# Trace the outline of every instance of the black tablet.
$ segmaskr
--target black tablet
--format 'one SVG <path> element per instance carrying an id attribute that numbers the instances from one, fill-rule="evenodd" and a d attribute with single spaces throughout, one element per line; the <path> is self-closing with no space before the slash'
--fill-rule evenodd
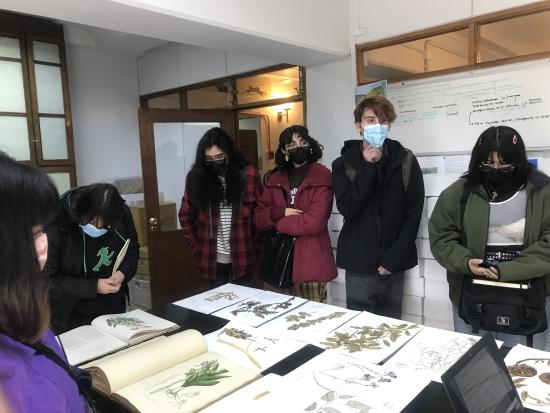
<path id="1" fill-rule="evenodd" d="M 487 333 L 450 368 L 442 376 L 442 381 L 454 411 L 458 413 L 523 413 L 524 409 L 522 405 L 518 394 L 501 355 L 491 334 Z"/>

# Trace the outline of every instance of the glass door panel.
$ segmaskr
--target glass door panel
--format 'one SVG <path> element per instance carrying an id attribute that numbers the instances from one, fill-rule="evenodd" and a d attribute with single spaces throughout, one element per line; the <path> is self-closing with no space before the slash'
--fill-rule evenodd
<path id="1" fill-rule="evenodd" d="M 180 122 L 176 123 L 154 123 L 153 127 L 155 147 L 157 178 L 158 192 L 163 194 L 164 202 L 160 201 L 160 231 L 171 231 L 181 228 L 177 217 L 184 191 L 186 176 L 195 161 L 196 150 L 198 143 L 205 132 L 214 127 L 220 127 L 220 122 Z"/>
<path id="2" fill-rule="evenodd" d="M 31 161 L 31 156 L 29 143 L 28 124 L 26 116 L 4 116 L 0 115 L 0 150 L 19 161 Z"/>

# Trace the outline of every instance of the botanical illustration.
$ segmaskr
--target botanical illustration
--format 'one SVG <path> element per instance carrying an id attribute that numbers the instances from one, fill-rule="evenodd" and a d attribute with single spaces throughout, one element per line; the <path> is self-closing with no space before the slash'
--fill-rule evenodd
<path id="1" fill-rule="evenodd" d="M 106 319 L 106 324 L 110 327 L 116 328 L 118 326 L 123 326 L 128 328 L 132 331 L 137 331 L 137 330 L 150 328 L 152 326 L 146 325 L 145 321 L 134 317 L 120 316 L 113 316 Z"/>
<path id="2" fill-rule="evenodd" d="M 507 363 L 507 367 L 517 390 L 523 403 L 527 404 L 531 407 L 543 408 L 542 410 L 546 411 L 550 410 L 550 358 L 542 357 L 528 357 L 519 360 L 512 364 Z"/>
<path id="3" fill-rule="evenodd" d="M 214 386 L 224 379 L 230 377 L 228 369 L 220 369 L 218 360 L 217 359 L 203 361 L 198 365 L 188 370 L 185 374 L 183 378 L 178 378 L 168 384 L 164 384 L 147 392 L 151 396 L 158 394 L 165 397 L 169 400 L 170 405 L 176 408 L 181 408 L 191 399 L 199 396 L 202 391 L 195 389 L 190 389 L 190 387 L 195 387 Z"/>
<path id="4" fill-rule="evenodd" d="M 291 330 L 297 330 L 301 328 L 307 328 L 331 319 L 340 318 L 347 313 L 342 311 L 337 311 L 324 316 L 320 316 L 312 319 L 313 314 L 301 311 L 296 314 L 286 316 L 286 321 L 292 324 L 286 329 Z M 306 318 L 310 318 L 309 320 Z"/>
<path id="5" fill-rule="evenodd" d="M 390 359 L 386 365 L 389 367 L 396 366 L 402 368 L 410 368 L 416 371 L 423 371 L 433 373 L 433 380 L 440 381 L 440 376 L 449 368 L 467 351 L 476 343 L 479 338 L 463 334 L 429 328 L 425 328 L 420 333 Z"/>
<path id="6" fill-rule="evenodd" d="M 235 316 L 241 313 L 251 313 L 255 316 L 263 319 L 264 318 L 269 315 L 277 314 L 281 311 L 278 310 L 284 310 L 290 308 L 293 304 L 295 297 L 290 297 L 285 301 L 281 302 L 269 303 L 264 303 L 260 301 L 255 300 L 247 301 L 241 304 L 235 309 L 230 312 Z"/>
<path id="7" fill-rule="evenodd" d="M 248 368 L 259 371 L 263 370 L 267 368 L 295 352 L 304 346 L 304 344 L 281 336 L 266 329 L 258 329 L 236 321 L 232 321 L 220 330 L 206 336 L 209 349 L 230 359 Z"/>
<path id="8" fill-rule="evenodd" d="M 389 347 L 399 338 L 403 336 L 411 337 L 411 331 L 419 328 L 419 325 L 405 323 L 392 325 L 385 323 L 375 326 L 349 326 L 356 331 L 350 333 L 346 332 L 335 332 L 324 341 L 320 343 L 328 349 L 344 348 L 347 352 L 352 353 L 364 350 L 378 350 L 384 347 Z"/>
<path id="9" fill-rule="evenodd" d="M 317 360 L 313 360 L 286 376 L 300 395 L 296 396 L 300 407 L 306 412 L 330 413 L 347 412 L 359 413 L 364 412 L 398 412 L 410 402 L 427 384 L 428 380 L 420 376 L 413 375 L 409 372 L 395 370 L 362 361 L 348 356 L 325 352 Z"/>
<path id="10" fill-rule="evenodd" d="M 212 301 L 225 300 L 231 301 L 239 298 L 239 296 L 233 292 L 231 291 L 227 291 L 229 292 L 210 292 L 206 298 L 205 297 L 205 301 L 214 302 Z"/>

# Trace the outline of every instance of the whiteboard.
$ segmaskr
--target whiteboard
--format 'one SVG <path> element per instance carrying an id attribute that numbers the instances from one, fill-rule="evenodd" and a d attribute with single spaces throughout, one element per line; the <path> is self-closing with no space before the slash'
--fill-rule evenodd
<path id="1" fill-rule="evenodd" d="M 387 98 L 394 104 L 398 117 L 391 127 L 389 137 L 398 140 L 417 154 L 460 152 L 470 152 L 480 134 L 490 126 L 501 125 L 511 126 L 519 132 L 528 148 L 550 148 L 550 60 L 546 59 L 478 70 L 414 81 L 396 83 L 388 85 Z"/>

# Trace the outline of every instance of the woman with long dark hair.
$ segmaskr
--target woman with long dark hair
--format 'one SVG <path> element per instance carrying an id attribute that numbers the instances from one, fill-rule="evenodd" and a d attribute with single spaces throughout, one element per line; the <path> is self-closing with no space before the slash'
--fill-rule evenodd
<path id="1" fill-rule="evenodd" d="M 195 262 L 203 277 L 209 281 L 209 289 L 228 282 L 234 282 L 251 285 L 253 273 L 256 267 L 255 236 L 252 223 L 252 215 L 261 190 L 261 184 L 258 172 L 248 164 L 242 154 L 236 150 L 234 143 L 228 134 L 221 129 L 216 127 L 207 131 L 198 143 L 194 165 L 187 175 L 185 192 L 179 212 L 179 218 L 185 239 L 195 258 Z"/>
<path id="2" fill-rule="evenodd" d="M 544 304 L 544 297 L 550 295 L 550 207 L 550 178 L 528 163 L 523 139 L 515 129 L 505 126 L 489 127 L 478 138 L 472 151 L 468 172 L 460 179 L 442 192 L 431 216 L 429 225 L 431 249 L 434 256 L 447 271 L 450 298 L 453 305 L 455 331 L 472 333 L 472 327 L 485 317 L 486 305 L 478 306 L 480 312 L 474 319 L 468 315 L 470 306 L 464 286 L 472 285 L 472 277 L 486 281 L 517 282 L 539 279 L 541 283 L 541 316 L 545 311 L 550 322 L 549 306 Z M 495 337 L 510 347 L 520 342 L 526 343 L 526 336 L 518 333 L 507 334 L 502 332 L 507 324 L 511 327 L 515 320 L 493 317 L 499 324 Z M 534 347 L 544 349 L 547 341 L 548 330 L 532 335 Z M 510 289 L 497 286 L 492 292 L 503 297 Z M 505 314 L 501 308 L 499 315 Z"/>
<path id="3" fill-rule="evenodd" d="M 0 391 L 3 391 L 9 408 L 14 412 L 84 412 L 87 404 L 79 393 L 77 381 L 65 369 L 70 369 L 60 347 L 49 328 L 50 312 L 48 301 L 48 280 L 42 271 L 48 255 L 48 238 L 41 228 L 55 217 L 58 204 L 58 194 L 51 180 L 37 168 L 19 163 L 0 152 Z"/>
<path id="4" fill-rule="evenodd" d="M 139 255 L 139 243 L 130 210 L 114 186 L 106 183 L 97 183 L 75 188 L 65 193 L 60 200 L 60 212 L 53 224 L 46 228 L 50 244 L 50 254 L 44 271 L 50 278 L 50 297 L 52 309 L 52 325 L 57 334 L 77 327 L 90 324 L 94 318 L 101 315 L 126 312 L 127 283 L 135 276 Z M 127 251 L 118 269 L 113 272 L 116 259 L 128 238 L 130 242 Z"/>
<path id="5" fill-rule="evenodd" d="M 285 129 L 280 135 L 279 144 L 275 157 L 276 168 L 267 176 L 264 190 L 255 213 L 255 223 L 259 230 L 272 230 L 297 237 L 294 248 L 292 279 L 293 285 L 291 293 L 308 299 L 325 302 L 327 297 L 326 284 L 337 276 L 337 272 L 327 227 L 332 208 L 333 198 L 331 172 L 324 166 L 316 162 L 322 157 L 322 146 L 310 136 L 306 127 L 295 125 Z"/>

